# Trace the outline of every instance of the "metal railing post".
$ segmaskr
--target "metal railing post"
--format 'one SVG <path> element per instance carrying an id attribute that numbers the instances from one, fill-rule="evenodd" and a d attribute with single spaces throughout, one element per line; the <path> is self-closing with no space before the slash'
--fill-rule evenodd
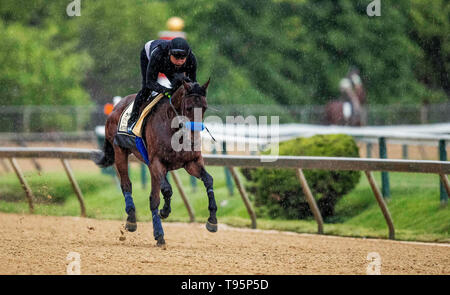
<path id="1" fill-rule="evenodd" d="M 140 166 L 141 183 L 143 189 L 145 189 L 147 185 L 147 166 L 145 164 L 141 163 Z"/>
<path id="2" fill-rule="evenodd" d="M 392 219 L 389 211 L 383 197 L 378 188 L 374 179 L 373 175 L 371 171 L 365 171 L 368 180 L 380 208 L 387 223 L 389 230 L 389 239 L 395 239 L 395 231 Z"/>
<path id="3" fill-rule="evenodd" d="M 235 169 L 235 167 L 228 167 L 229 170 L 237 186 L 243 200 L 252 222 L 252 228 L 256 229 L 257 226 L 256 221 L 256 215 L 249 200 L 246 192 L 243 186 L 238 177 L 238 175 Z"/>
<path id="4" fill-rule="evenodd" d="M 389 176 L 388 172 L 383 171 L 381 172 L 382 186 L 382 194 L 384 198 L 389 198 L 390 196 L 390 189 Z M 387 159 L 387 155 L 386 140 L 384 137 L 380 137 L 379 140 L 379 155 L 381 159 Z"/>
<path id="5" fill-rule="evenodd" d="M 370 143 L 366 143 L 366 156 L 367 158 L 371 158 L 372 156 L 371 157 L 372 153 L 372 143 L 368 142 Z"/>
<path id="6" fill-rule="evenodd" d="M 30 187 L 29 186 L 24 176 L 16 159 L 14 158 L 10 158 L 9 160 L 11 165 L 12 165 L 14 171 L 19 179 L 20 183 L 26 194 L 27 202 L 28 200 L 29 209 L 30 213 L 34 213 L 34 208 L 33 201 L 34 197 Z"/>
<path id="7" fill-rule="evenodd" d="M 190 180 L 192 191 L 192 192 L 196 192 L 197 190 L 197 178 L 193 176 L 190 176 Z"/>
<path id="8" fill-rule="evenodd" d="M 187 210 L 190 218 L 190 222 L 194 222 L 195 220 L 194 211 L 191 206 L 183 189 L 181 181 L 176 171 L 173 170 L 169 172 L 172 176 L 179 192 L 181 196 Z"/>
<path id="9" fill-rule="evenodd" d="M 402 147 L 402 158 L 404 159 L 408 159 L 408 146 L 407 144 L 403 144 Z"/>
<path id="10" fill-rule="evenodd" d="M 319 234 L 323 234 L 323 219 L 321 215 L 320 211 L 314 198 L 309 187 L 306 179 L 303 173 L 302 169 L 298 168 L 300 169 L 296 169 L 296 173 L 298 178 L 300 182 L 307 201 L 316 221 L 318 225 L 318 232 Z"/>
<path id="11" fill-rule="evenodd" d="M 77 198 L 80 204 L 81 214 L 82 217 L 86 217 L 86 210 L 83 196 L 80 188 L 74 176 L 68 160 L 66 159 L 61 159 L 62 164 L 71 184 Z"/>
<path id="12" fill-rule="evenodd" d="M 228 167 L 224 167 L 224 171 L 226 179 L 226 182 L 229 193 L 230 196 L 234 195 L 234 188 L 230 174 L 229 168 Z M 226 146 L 227 144 L 224 140 L 222 143 L 222 154 L 225 155 L 227 154 L 227 148 Z"/>
<path id="13" fill-rule="evenodd" d="M 440 177 L 441 181 L 440 182 L 440 202 L 442 206 L 446 206 L 448 203 L 448 197 L 449 193 L 448 182 L 446 175 L 441 174 Z M 439 160 L 442 161 L 447 161 L 446 142 L 445 140 L 439 140 Z"/>

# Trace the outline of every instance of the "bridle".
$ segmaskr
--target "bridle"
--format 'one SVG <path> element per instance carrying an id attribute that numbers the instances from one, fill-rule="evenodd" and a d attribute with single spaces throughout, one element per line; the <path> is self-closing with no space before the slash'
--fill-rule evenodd
<path id="1" fill-rule="evenodd" d="M 178 118 L 179 116 L 179 115 L 176 109 L 172 103 L 172 97 L 173 96 L 169 95 L 169 103 L 172 109 L 175 113 Z M 201 124 L 203 128 L 204 127 L 213 140 L 216 142 L 215 138 L 212 135 L 208 129 L 204 124 L 202 120 Z M 189 96 L 197 97 L 201 98 L 202 96 L 198 94 L 190 94 Z M 184 127 L 183 123 L 179 121 L 179 125 L 178 128 L 180 129 Z M 182 114 L 181 114 L 184 118 L 184 107 L 182 107 Z M 187 96 L 186 96 L 182 98 L 184 100 Z"/>

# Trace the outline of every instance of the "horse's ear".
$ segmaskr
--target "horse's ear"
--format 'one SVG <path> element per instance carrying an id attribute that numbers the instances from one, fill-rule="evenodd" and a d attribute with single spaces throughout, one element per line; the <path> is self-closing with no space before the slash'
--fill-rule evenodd
<path id="1" fill-rule="evenodd" d="M 183 80 L 183 84 L 184 88 L 186 91 L 190 91 L 191 89 L 191 88 L 190 84 Z"/>
<path id="2" fill-rule="evenodd" d="M 210 81 L 210 76 L 208 80 L 202 87 L 202 88 L 206 90 L 208 88 Z"/>
<path id="3" fill-rule="evenodd" d="M 182 97 L 184 97 L 185 93 L 185 91 L 184 87 L 180 87 L 172 94 L 172 98 L 173 104 L 177 109 L 180 104 Z"/>

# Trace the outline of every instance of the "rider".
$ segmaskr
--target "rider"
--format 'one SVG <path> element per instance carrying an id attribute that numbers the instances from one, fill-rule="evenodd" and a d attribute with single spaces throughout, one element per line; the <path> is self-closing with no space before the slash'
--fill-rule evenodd
<path id="1" fill-rule="evenodd" d="M 345 78 L 341 79 L 340 84 L 340 89 L 342 96 L 345 100 L 350 102 L 350 105 L 344 105 L 343 109 L 344 117 L 349 120 L 351 119 L 355 122 L 360 122 L 360 118 L 362 110 L 362 104 L 365 95 L 358 69 L 353 66 Z"/>
<path id="2" fill-rule="evenodd" d="M 157 93 L 163 93 L 167 96 L 173 89 L 165 87 L 157 82 L 159 73 L 164 74 L 173 85 L 175 74 L 180 73 L 184 73 L 192 82 L 196 82 L 196 76 L 197 64 L 195 56 L 186 40 L 180 37 L 170 40 L 152 40 L 146 43 L 141 52 L 140 60 L 141 64 L 142 82 L 142 88 L 138 93 L 135 99 L 131 115 L 128 124 L 128 129 L 130 133 L 138 118 L 140 108 L 145 100 L 151 95 L 153 91 Z"/>

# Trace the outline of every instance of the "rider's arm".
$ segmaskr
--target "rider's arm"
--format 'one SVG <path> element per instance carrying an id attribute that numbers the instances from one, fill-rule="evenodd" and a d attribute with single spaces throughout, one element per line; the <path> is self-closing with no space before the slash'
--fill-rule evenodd
<path id="1" fill-rule="evenodd" d="M 170 91 L 170 89 L 163 86 L 157 82 L 159 72 L 161 72 L 161 64 L 162 62 L 160 57 L 161 55 L 158 48 L 152 54 L 150 57 L 149 63 L 147 67 L 146 76 L 146 86 L 152 91 L 158 92 L 159 93 L 163 93 L 169 91 Z"/>

